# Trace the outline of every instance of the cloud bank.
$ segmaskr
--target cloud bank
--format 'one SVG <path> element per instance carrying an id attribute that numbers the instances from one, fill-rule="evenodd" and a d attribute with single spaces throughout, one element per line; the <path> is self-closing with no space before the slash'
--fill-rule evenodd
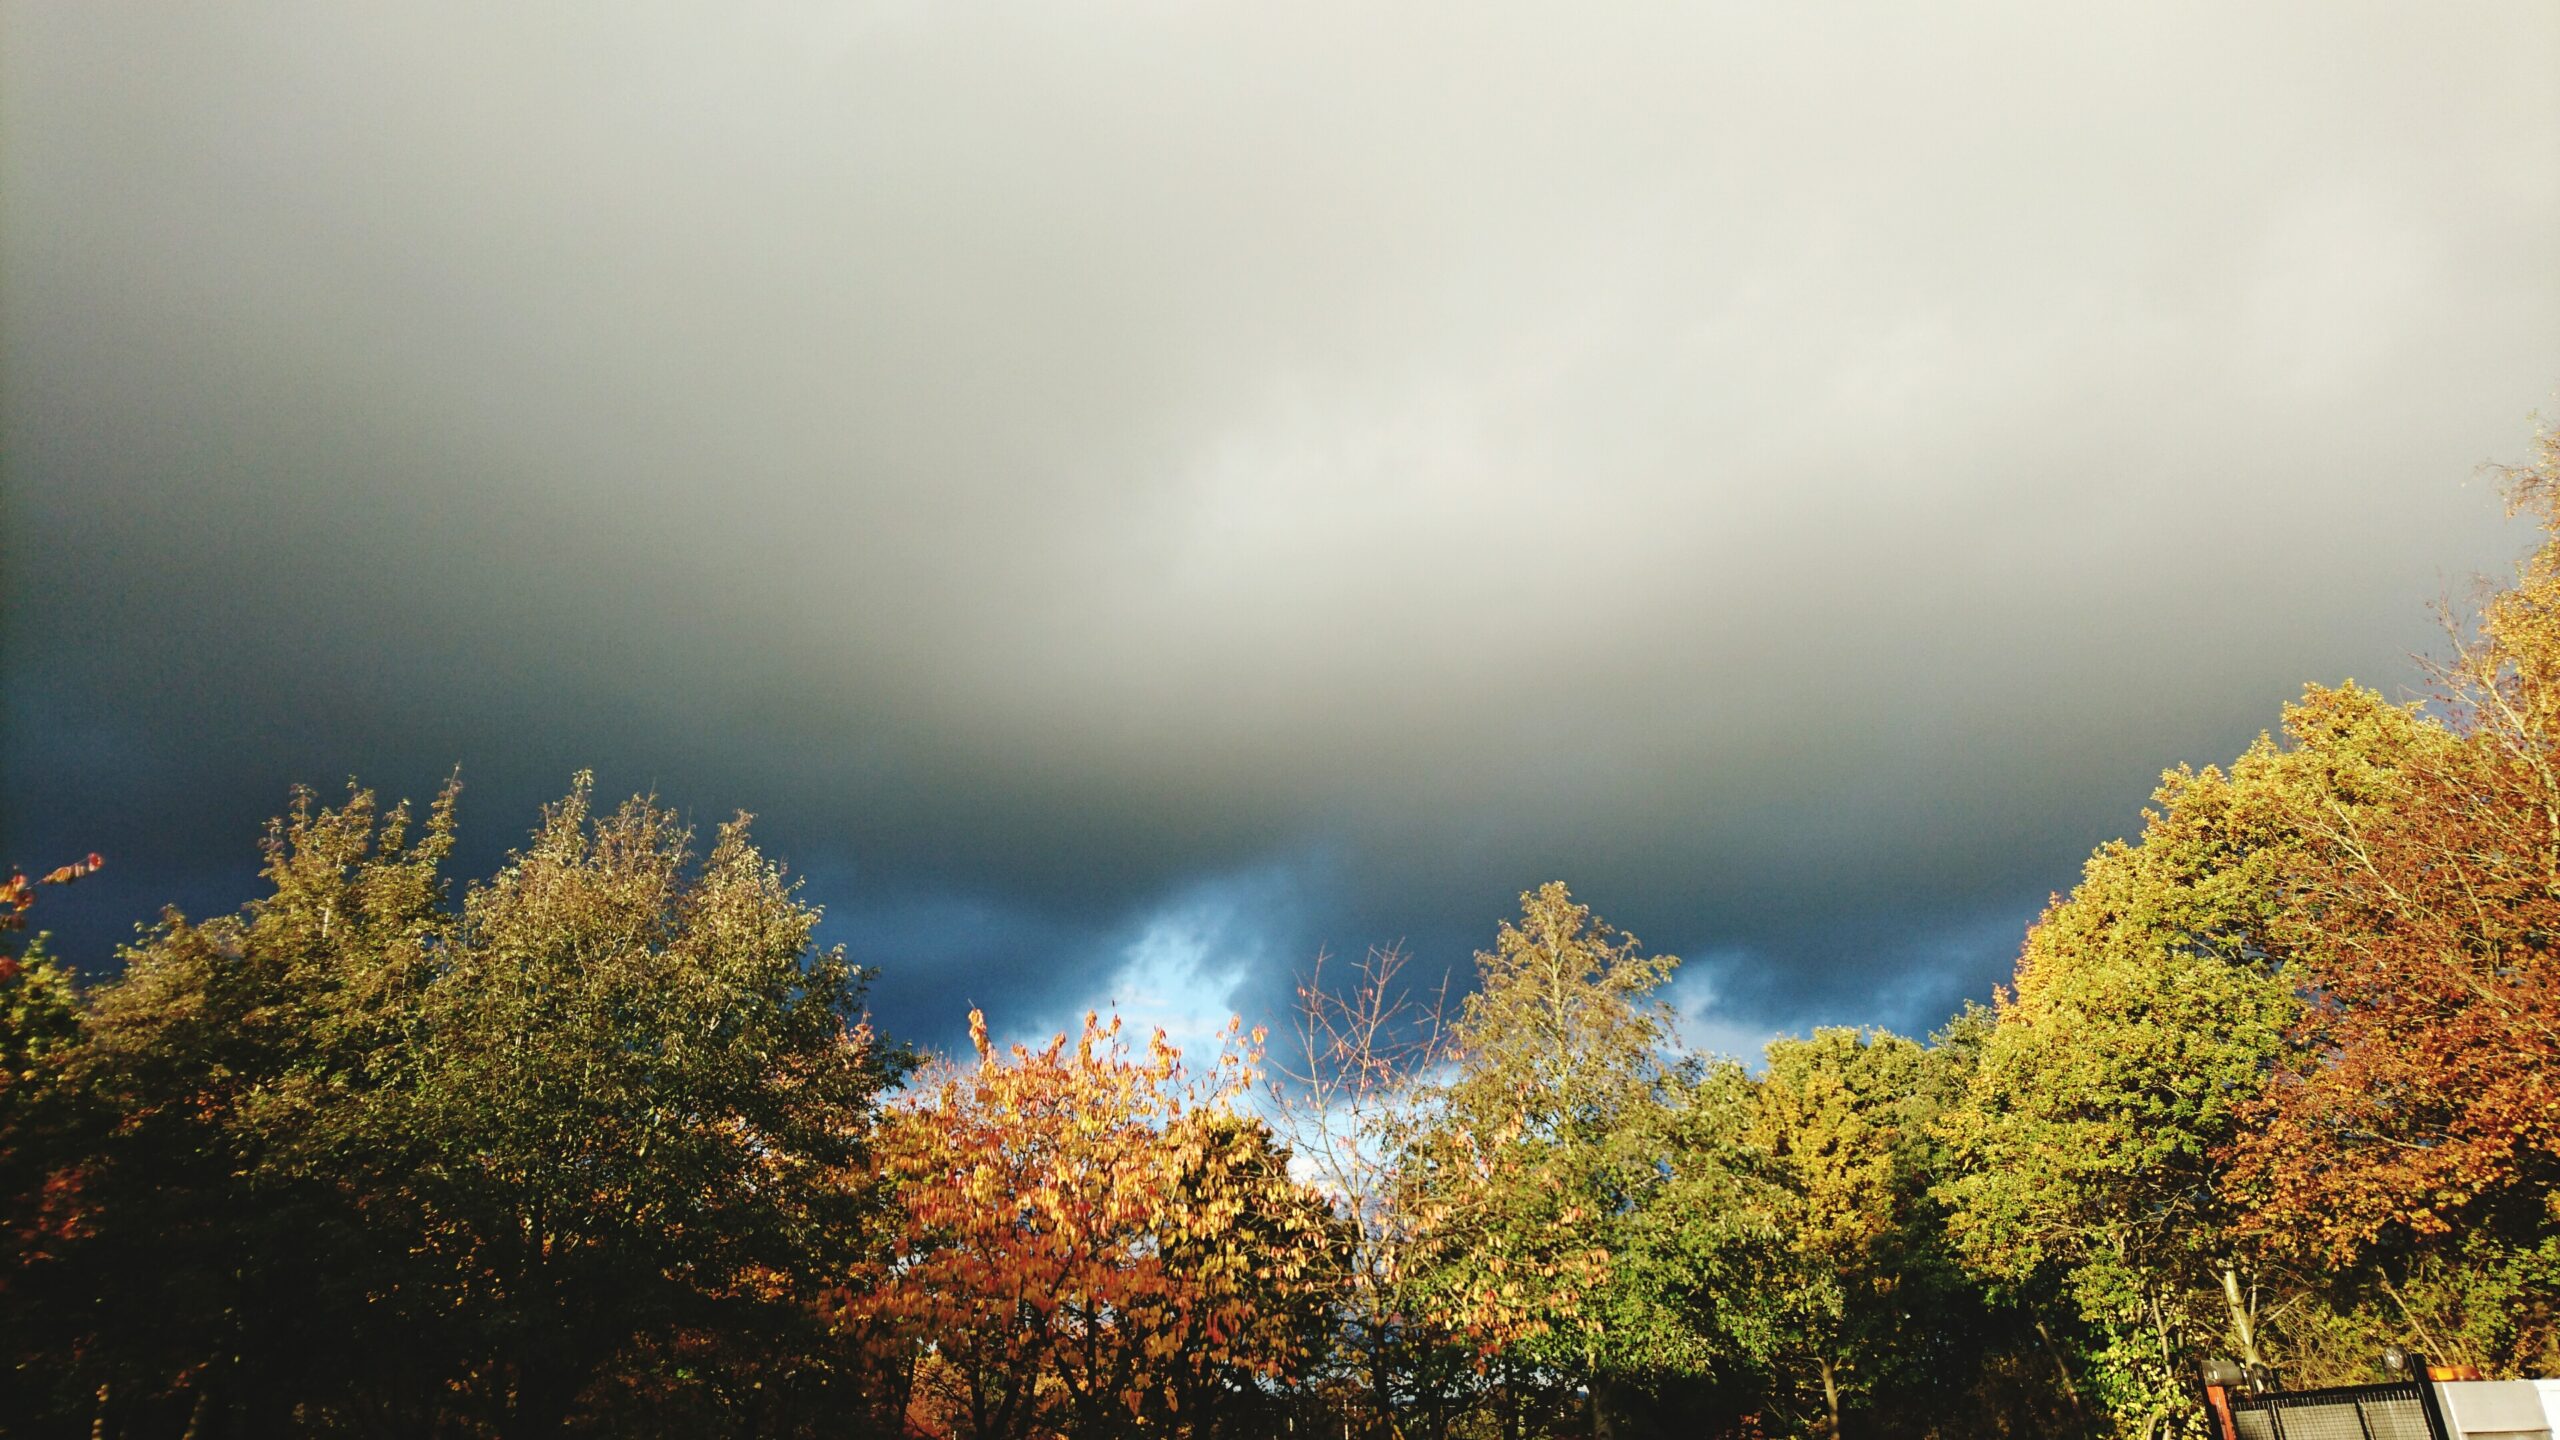
<path id="1" fill-rule="evenodd" d="M 25 4 L 0 29 L 0 478 L 6 481 L 5 857 L 105 849 L 116 867 L 65 930 L 95 950 L 156 903 L 236 904 L 256 825 L 294 779 L 422 791 L 459 762 L 484 860 L 580 765 L 712 817 L 748 807 L 882 980 L 890 1023 L 941 1037 L 967 1000 L 1050 1018 L 1134 985 L 1171 1007 L 1269 1009 L 1306 956 L 1393 940 L 1459 963 L 1528 885 L 1557 876 L 1655 946 L 1700 956 L 1731 1034 L 1844 1018 L 1919 1025 L 2004 971 L 2024 923 L 2171 762 L 2226 757 L 2305 679 L 2403 680 L 2433 600 L 2519 550 L 2475 464 L 2520 453 L 2560 371 L 2560 17 L 2547 7 L 1942 7 L 1095 6 L 438 7 Z"/>

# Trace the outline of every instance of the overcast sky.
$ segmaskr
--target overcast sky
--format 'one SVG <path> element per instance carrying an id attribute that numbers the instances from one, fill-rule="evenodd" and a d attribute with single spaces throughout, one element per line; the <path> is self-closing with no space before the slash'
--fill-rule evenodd
<path id="1" fill-rule="evenodd" d="M 1234 1008 L 1261 1019 L 1312 954 L 1403 939 L 1432 967 L 1464 962 L 1530 885 L 1555 877 L 1654 947 L 1691 957 L 1678 996 L 1709 1044 L 1843 1020 L 1923 1029 L 2006 974 L 2028 920 L 2173 763 L 2228 758 L 2308 679 L 2409 686 L 2435 601 L 2526 549 L 2477 466 L 2523 456 L 2560 377 L 2560 6 L 1481 4 L 138 5 L 14 0 L 0 15 L 0 456 L 6 487 L 3 862 L 106 852 L 110 870 L 44 906 L 84 962 L 166 900 L 211 912 L 247 899 L 258 825 L 296 780 L 422 795 L 460 765 L 469 862 L 485 872 L 582 766 L 610 793 L 653 789 L 705 824 L 745 807 L 864 962 L 891 1030 L 939 1043 L 972 1000 L 1019 1034 L 1106 999 L 1188 1027 Z"/>

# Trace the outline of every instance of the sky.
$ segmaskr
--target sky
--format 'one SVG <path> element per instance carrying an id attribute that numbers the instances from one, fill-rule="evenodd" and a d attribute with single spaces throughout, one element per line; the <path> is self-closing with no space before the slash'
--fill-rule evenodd
<path id="1" fill-rule="evenodd" d="M 423 797 L 460 768 L 466 874 L 491 870 L 580 768 L 710 825 L 743 808 L 859 961 L 891 1033 L 948 1045 L 971 1003 L 1025 1037 L 1103 1004 L 1196 1036 L 1231 1012 L 1276 1024 L 1312 957 L 1394 943 L 1459 976 L 1524 890 L 1551 878 L 1684 967 L 1673 994 L 1696 1043 L 1729 1052 L 1826 1022 L 1924 1030 L 2007 975 L 2028 922 L 2096 844 L 2129 831 L 2163 767 L 2229 758 L 2309 680 L 2413 688 L 2435 619 L 2531 546 L 2479 467 L 2523 458 L 2560 391 L 2560 16 L 2552 5 L 1285 4 L 147 4 L 14 0 L 0 24 L 0 861 L 44 867 L 95 849 L 109 868 L 43 903 L 60 948 L 95 973 L 162 903 L 215 913 L 250 898 L 259 828 L 297 782 Z"/>

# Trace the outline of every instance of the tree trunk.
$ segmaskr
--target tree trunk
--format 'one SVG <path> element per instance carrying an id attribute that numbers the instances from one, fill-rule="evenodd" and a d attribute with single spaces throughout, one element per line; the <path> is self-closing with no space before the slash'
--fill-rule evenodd
<path id="1" fill-rule="evenodd" d="M 2070 1371 L 2042 1316 L 2038 1314 L 2033 1318 L 2036 1330 L 2055 1367 L 2061 1387 L 2076 1417 L 2085 1417 L 2086 1411 Z"/>
<path id="2" fill-rule="evenodd" d="M 1392 1375 L 1387 1326 L 1383 1320 L 1373 1320 L 1369 1327 L 1370 1379 L 1370 1401 L 1375 1414 L 1375 1434 L 1378 1440 L 1396 1440 L 1397 1431 L 1392 1406 Z"/>
<path id="3" fill-rule="evenodd" d="M 2233 1335 L 2239 1351 L 2238 1359 L 2253 1372 L 2261 1368 L 2263 1361 L 2256 1342 L 2253 1307 L 2243 1293 L 2236 1267 L 2227 1265 L 2221 1268 L 2219 1276 Z"/>
<path id="4" fill-rule="evenodd" d="M 1835 1367 L 1833 1361 L 1827 1357 L 1820 1361 L 1820 1373 L 1826 1405 L 1827 1421 L 1827 1433 L 1831 1440 L 1840 1440 L 1842 1430 L 1840 1398 Z"/>

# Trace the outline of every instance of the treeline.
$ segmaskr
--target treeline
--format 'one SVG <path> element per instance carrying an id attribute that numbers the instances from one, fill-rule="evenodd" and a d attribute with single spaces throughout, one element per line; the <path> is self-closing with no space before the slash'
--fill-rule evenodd
<path id="1" fill-rule="evenodd" d="M 700 855 L 678 819 L 644 800 L 599 812 L 583 778 L 496 876 L 454 884 L 455 791 L 423 811 L 301 799 L 269 830 L 261 896 L 235 916 L 166 916 L 85 989 L 36 943 L 0 963 L 0 1434 L 117 1437 L 621 1435 L 1113 1440 L 1171 1437 L 1517 1440 L 1535 1436 L 2199 1436 L 2198 1367 L 2227 1358 L 2293 1386 L 2371 1379 L 2388 1343 L 2494 1374 L 2560 1371 L 2560 455 L 2550 442 L 2511 487 L 2550 538 L 2458 636 L 2424 703 L 2316 686 L 2232 766 L 2169 774 L 2135 840 L 2104 845 L 2028 934 L 2013 986 L 1924 1040 L 1841 1028 L 1772 1043 L 1756 1070 L 1682 1049 L 1660 993 L 1673 968 L 1551 885 L 1525 895 L 1453 1007 L 1435 1004 L 1393 952 L 1307 979 L 1294 1025 L 1189 1058 L 1100 1020 L 1039 1050 L 993 1046 L 928 1064 L 868 1029 L 858 968 L 812 940 L 818 915 L 734 822 Z M 33 900 L 22 879 L 0 891 L 0 923 Z"/>

